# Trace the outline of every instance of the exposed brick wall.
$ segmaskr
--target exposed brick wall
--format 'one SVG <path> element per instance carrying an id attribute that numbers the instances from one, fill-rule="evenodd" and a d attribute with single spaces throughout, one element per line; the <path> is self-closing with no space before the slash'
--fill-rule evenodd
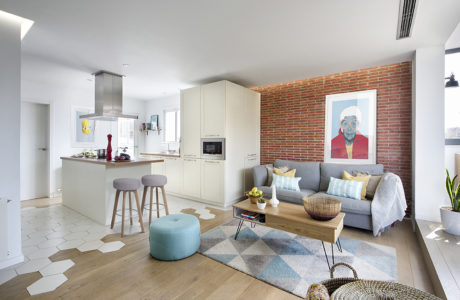
<path id="1" fill-rule="evenodd" d="M 306 79 L 260 87 L 252 88 L 261 93 L 261 163 L 269 163 L 277 159 L 287 159 L 301 161 L 323 161 L 324 151 L 325 123 L 325 107 L 326 95 L 373 89 L 377 89 L 377 162 L 383 164 L 386 171 L 394 172 L 400 176 L 403 183 L 408 204 L 408 215 L 410 215 L 411 201 L 411 76 L 411 62 L 400 63 Z"/>

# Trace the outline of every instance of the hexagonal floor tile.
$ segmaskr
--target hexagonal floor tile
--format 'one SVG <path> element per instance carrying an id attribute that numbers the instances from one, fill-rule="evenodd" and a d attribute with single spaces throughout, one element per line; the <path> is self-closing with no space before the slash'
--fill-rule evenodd
<path id="1" fill-rule="evenodd" d="M 26 288 L 31 296 L 43 293 L 52 291 L 54 290 L 61 285 L 66 281 L 67 281 L 67 277 L 63 274 L 59 274 L 55 275 L 52 275 L 44 277 L 35 282 Z"/>
<path id="2" fill-rule="evenodd" d="M 115 242 L 104 243 L 98 250 L 103 253 L 111 252 L 116 251 L 120 249 L 125 245 L 123 242 L 119 241 L 113 241 Z"/>
<path id="3" fill-rule="evenodd" d="M 49 239 L 39 244 L 38 243 L 38 247 L 43 249 L 44 248 L 54 247 L 64 242 L 65 242 L 65 240 L 61 238 L 58 238 L 54 239 Z"/>
<path id="4" fill-rule="evenodd" d="M 8 269 L 6 270 L 0 270 L 0 285 L 2 285 L 4 283 L 17 276 L 17 274 L 15 270 L 13 269 Z"/>
<path id="5" fill-rule="evenodd" d="M 73 240 L 67 241 L 63 243 L 58 245 L 57 248 L 61 250 L 65 250 L 79 247 L 80 245 L 84 243 L 84 241 L 79 239 L 77 240 Z"/>
<path id="6" fill-rule="evenodd" d="M 90 241 L 86 242 L 78 247 L 77 249 L 81 252 L 84 252 L 98 249 L 99 248 L 104 244 L 102 241 L 98 240 L 92 240 L 94 241 Z"/>
<path id="7" fill-rule="evenodd" d="M 51 239 L 59 238 L 63 238 L 66 235 L 72 233 L 68 230 L 62 230 L 54 232 L 53 232 L 47 235 L 46 238 Z"/>
<path id="8" fill-rule="evenodd" d="M 55 247 L 49 247 L 51 248 L 40 249 L 26 256 L 31 259 L 31 260 L 41 258 L 47 258 L 58 252 L 58 249 Z"/>
<path id="9" fill-rule="evenodd" d="M 16 268 L 16 272 L 19 274 L 23 274 L 28 273 L 35 272 L 42 268 L 51 263 L 51 261 L 47 258 L 41 258 L 37 259 L 31 260 L 23 264 Z"/>
<path id="10" fill-rule="evenodd" d="M 35 246 L 47 240 L 46 239 L 46 238 L 39 236 L 35 236 L 37 237 L 27 239 L 22 242 L 22 246 L 25 247 L 31 246 Z"/>
<path id="11" fill-rule="evenodd" d="M 84 231 L 82 232 L 76 232 L 68 234 L 63 237 L 64 239 L 69 241 L 72 240 L 76 240 L 80 239 L 89 234 L 88 232 Z"/>
<path id="12" fill-rule="evenodd" d="M 67 260 L 57 261 L 58 262 L 53 262 L 38 271 L 44 276 L 54 275 L 63 273 L 73 266 L 74 264 L 73 260 L 68 259 Z"/>

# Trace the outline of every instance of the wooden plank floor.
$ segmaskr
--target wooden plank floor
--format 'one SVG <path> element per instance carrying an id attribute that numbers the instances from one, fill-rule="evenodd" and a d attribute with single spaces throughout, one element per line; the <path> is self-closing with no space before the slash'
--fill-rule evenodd
<path id="1" fill-rule="evenodd" d="M 196 254 L 186 259 L 173 262 L 164 262 L 153 259 L 149 254 L 148 233 L 138 233 L 121 238 L 119 234 L 106 236 L 103 240 L 107 242 L 120 240 L 127 244 L 117 252 L 103 253 L 96 250 L 82 253 L 75 249 L 61 251 L 50 257 L 52 261 L 72 259 L 76 264 L 65 273 L 68 280 L 54 291 L 32 297 L 39 299 L 113 299 L 244 299 L 256 297 L 262 299 L 300 299 L 295 296 L 224 265 L 200 254 Z M 398 271 L 399 282 L 430 292 L 432 288 L 425 265 L 409 220 L 399 224 L 389 232 L 375 238 L 367 231 L 348 228 L 344 228 L 342 235 L 349 237 L 395 247 L 397 251 Z M 0 299 L 22 299 L 31 298 L 25 288 L 42 276 L 37 272 L 18 276 L 0 286 Z M 210 208 L 211 212 L 216 214 L 216 218 L 209 220 L 200 220 L 202 233 L 233 218 L 232 212 L 218 210 Z M 34 200 L 38 206 L 45 206 L 47 202 Z M 183 210 L 183 212 L 193 214 L 195 210 Z"/>

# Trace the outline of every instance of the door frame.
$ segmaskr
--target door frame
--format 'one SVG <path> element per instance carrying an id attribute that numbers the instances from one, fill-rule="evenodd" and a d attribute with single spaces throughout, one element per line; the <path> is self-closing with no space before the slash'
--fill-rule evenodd
<path id="1" fill-rule="evenodd" d="M 54 170 L 54 163 L 53 159 L 55 150 L 54 132 L 55 128 L 54 124 L 55 106 L 54 101 L 39 99 L 25 98 L 21 98 L 21 102 L 35 104 L 48 105 L 48 143 L 47 147 L 48 151 L 48 166 L 46 171 L 48 179 L 48 189 L 47 196 L 51 198 L 54 197 L 60 196 L 60 193 L 57 191 L 53 191 L 56 181 L 55 172 L 51 172 Z"/>

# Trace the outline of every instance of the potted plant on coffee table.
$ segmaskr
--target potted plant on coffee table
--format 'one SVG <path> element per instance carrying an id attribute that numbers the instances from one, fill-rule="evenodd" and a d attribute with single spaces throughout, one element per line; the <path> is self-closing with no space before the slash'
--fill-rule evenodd
<path id="1" fill-rule="evenodd" d="M 257 201 L 257 207 L 262 210 L 265 209 L 266 205 L 266 200 L 263 198 L 259 198 Z"/>
<path id="2" fill-rule="evenodd" d="M 448 170 L 446 169 L 447 176 L 446 179 L 446 189 L 449 196 L 451 202 L 451 206 L 444 207 L 440 207 L 441 220 L 446 232 L 455 235 L 460 235 L 460 184 L 456 184 L 455 182 L 458 176 L 457 175 L 451 180 Z"/>

